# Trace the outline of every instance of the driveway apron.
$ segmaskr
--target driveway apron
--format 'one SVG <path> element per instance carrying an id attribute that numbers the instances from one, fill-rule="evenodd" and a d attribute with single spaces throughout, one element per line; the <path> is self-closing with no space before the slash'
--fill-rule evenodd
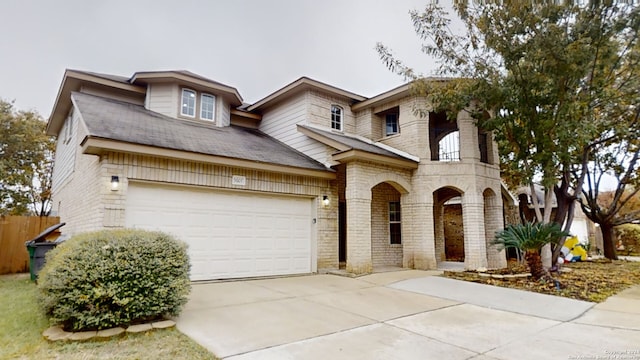
<path id="1" fill-rule="evenodd" d="M 637 351 L 640 338 L 640 290 L 632 289 L 596 306 L 592 303 L 521 291 L 463 282 L 434 276 L 437 272 L 408 270 L 374 274 L 355 278 L 332 275 L 317 275 L 199 284 L 194 284 L 189 302 L 177 321 L 178 329 L 223 359 L 392 359 L 537 359 L 542 357 L 605 356 L 615 351 Z"/>

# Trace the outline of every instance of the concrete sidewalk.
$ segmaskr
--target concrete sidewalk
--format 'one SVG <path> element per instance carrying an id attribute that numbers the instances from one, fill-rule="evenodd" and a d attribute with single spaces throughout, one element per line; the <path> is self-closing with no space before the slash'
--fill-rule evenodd
<path id="1" fill-rule="evenodd" d="M 598 357 L 627 354 L 640 358 L 640 287 L 632 288 L 598 305 L 591 303 L 431 276 L 434 272 L 407 270 L 350 278 L 328 275 L 320 275 L 201 284 L 194 284 L 190 301 L 177 321 L 179 330 L 191 337 L 221 358 L 238 359 L 401 359 L 520 359 Z"/>

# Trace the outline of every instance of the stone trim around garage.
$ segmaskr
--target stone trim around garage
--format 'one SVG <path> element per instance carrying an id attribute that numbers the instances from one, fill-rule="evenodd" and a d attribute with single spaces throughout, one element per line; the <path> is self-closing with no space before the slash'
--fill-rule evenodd
<path id="1" fill-rule="evenodd" d="M 137 333 L 144 332 L 156 329 L 163 329 L 173 327 L 177 324 L 172 320 L 163 320 L 144 324 L 132 325 L 126 328 L 118 327 L 96 331 L 70 332 L 65 331 L 59 326 L 54 326 L 45 330 L 42 335 L 49 341 L 84 341 L 92 339 L 103 339 L 118 336 L 124 333 Z"/>

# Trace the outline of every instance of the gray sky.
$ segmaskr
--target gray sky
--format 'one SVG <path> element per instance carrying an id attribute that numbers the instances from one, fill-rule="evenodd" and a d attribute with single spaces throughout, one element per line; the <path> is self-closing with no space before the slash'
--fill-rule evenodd
<path id="1" fill-rule="evenodd" d="M 429 74 L 434 65 L 420 51 L 420 42 L 413 30 L 408 12 L 413 9 L 422 10 L 429 0 L 199 0 L 158 0 L 146 1 L 120 0 L 98 1 L 76 0 L 3 0 L 0 27 L 1 38 L 0 43 L 0 99 L 15 100 L 17 109 L 35 109 L 45 118 L 49 117 L 65 68 L 129 76 L 137 71 L 185 69 L 237 88 L 246 102 L 254 102 L 300 77 L 305 76 L 369 97 L 390 89 L 402 83 L 402 79 L 389 71 L 379 59 L 374 49 L 376 42 L 381 42 L 393 49 L 396 55 L 421 72 Z"/>

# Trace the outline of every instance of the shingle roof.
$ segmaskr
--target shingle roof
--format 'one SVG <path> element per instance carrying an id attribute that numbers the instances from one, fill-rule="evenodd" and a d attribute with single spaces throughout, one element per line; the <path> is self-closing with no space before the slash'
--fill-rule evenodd
<path id="1" fill-rule="evenodd" d="M 350 148 L 350 149 L 359 150 L 375 154 L 387 156 L 400 159 L 408 159 L 398 154 L 381 147 L 350 136 L 334 132 L 321 130 L 314 127 L 303 125 L 298 125 L 298 126 L 342 144 Z"/>
<path id="2" fill-rule="evenodd" d="M 324 165 L 257 130 L 233 126 L 222 127 L 186 120 L 172 118 L 147 110 L 142 106 L 77 92 L 72 92 L 72 99 L 87 127 L 90 136 L 163 148 L 253 161 L 316 170 L 328 170 Z"/>

